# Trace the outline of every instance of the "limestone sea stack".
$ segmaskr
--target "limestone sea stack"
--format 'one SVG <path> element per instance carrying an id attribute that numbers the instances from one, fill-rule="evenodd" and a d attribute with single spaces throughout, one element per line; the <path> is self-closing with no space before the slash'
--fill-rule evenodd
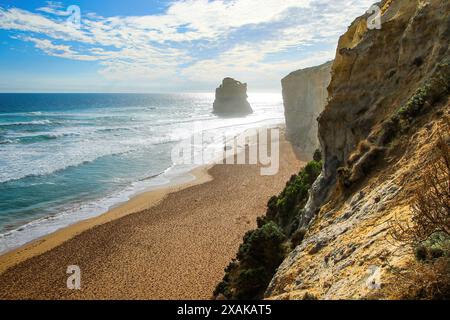
<path id="1" fill-rule="evenodd" d="M 241 115 L 245 115 L 253 113 L 253 111 L 247 99 L 247 84 L 236 80 L 232 78 L 226 77 L 223 81 L 221 85 L 216 89 L 216 93 L 213 111 L 214 114 L 225 116 Z"/>

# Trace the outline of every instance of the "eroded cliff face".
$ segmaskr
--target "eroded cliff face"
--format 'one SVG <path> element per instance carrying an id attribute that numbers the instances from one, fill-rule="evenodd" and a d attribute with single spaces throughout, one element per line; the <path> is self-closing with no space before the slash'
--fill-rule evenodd
<path id="1" fill-rule="evenodd" d="M 319 146 L 317 118 L 324 109 L 327 102 L 328 93 L 327 88 L 331 80 L 331 70 L 332 62 L 328 62 L 320 66 L 299 70 L 292 73 L 285 77 L 282 81 L 283 96 L 285 112 L 287 136 L 289 140 L 301 150 L 307 154 L 312 154 Z"/>
<path id="2" fill-rule="evenodd" d="M 399 283 L 398 273 L 392 273 L 406 267 L 413 257 L 407 248 L 400 246 L 389 238 L 390 223 L 399 217 L 408 220 L 411 215 L 412 193 L 421 177 L 421 169 L 432 159 L 431 154 L 439 135 L 450 141 L 448 129 L 445 125 L 450 116 L 449 92 L 450 74 L 449 68 L 450 2 L 446 0 L 388 0 L 380 2 L 383 9 L 381 30 L 367 30 L 367 16 L 358 17 L 340 39 L 335 60 L 332 67 L 332 78 L 329 88 L 329 101 L 319 119 L 319 137 L 323 153 L 324 167 L 321 175 L 314 185 L 308 202 L 300 216 L 300 227 L 307 230 L 304 239 L 288 256 L 279 268 L 266 292 L 266 297 L 273 299 L 302 299 L 307 294 L 323 299 L 368 298 L 392 298 L 392 292 L 384 290 Z"/>
<path id="3" fill-rule="evenodd" d="M 375 130 L 377 125 L 398 109 L 433 71 L 437 65 L 448 53 L 449 28 L 448 23 L 449 5 L 448 1 L 395 0 L 389 1 L 382 18 L 382 30 L 366 30 L 366 16 L 358 18 L 351 26 L 346 34 L 341 37 L 332 69 L 334 75 L 329 88 L 330 100 L 319 120 L 319 134 L 325 157 L 325 175 L 334 175 L 336 168 L 344 163 L 359 142 L 367 138 Z"/>

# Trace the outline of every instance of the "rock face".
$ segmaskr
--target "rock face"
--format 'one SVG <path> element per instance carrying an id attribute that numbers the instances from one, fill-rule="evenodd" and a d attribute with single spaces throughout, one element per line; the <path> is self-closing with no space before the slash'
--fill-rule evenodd
<path id="1" fill-rule="evenodd" d="M 245 115 L 253 113 L 253 111 L 247 99 L 247 84 L 243 83 L 231 78 L 225 78 L 220 86 L 216 90 L 216 95 L 214 104 L 214 108 L 213 112 L 216 114 L 226 116 L 241 115 Z"/>
<path id="2" fill-rule="evenodd" d="M 432 160 L 433 146 L 446 121 L 450 119 L 449 85 L 450 81 L 450 2 L 446 0 L 384 0 L 379 4 L 382 8 L 382 30 L 368 30 L 367 25 L 368 14 L 357 18 L 340 39 L 332 71 L 332 78 L 329 88 L 329 101 L 319 119 L 319 138 L 323 154 L 324 168 L 321 175 L 314 185 L 307 204 L 299 217 L 299 226 L 307 230 L 304 240 L 291 252 L 278 269 L 266 292 L 266 297 L 273 299 L 300 299 L 310 293 L 320 299 L 377 298 L 392 298 L 385 288 L 398 286 L 400 280 L 395 270 L 407 270 L 407 265 L 414 259 L 412 253 L 402 255 L 406 248 L 399 247 L 388 236 L 391 221 L 399 217 L 407 218 L 411 216 L 410 208 L 413 191 L 422 173 L 419 169 Z M 371 275 L 376 276 L 378 286 L 371 286 Z"/>
<path id="3" fill-rule="evenodd" d="M 399 108 L 399 104 L 404 103 L 423 82 L 447 54 L 448 46 L 448 15 L 440 15 L 432 10 L 443 10 L 449 7 L 448 1 L 439 0 L 429 1 L 386 0 L 380 3 L 383 10 L 381 30 L 367 30 L 367 15 L 361 16 L 353 22 L 346 33 L 340 38 L 335 59 L 332 68 L 333 75 L 329 88 L 329 102 L 319 119 L 319 136 L 324 156 L 324 169 L 320 185 L 315 187 L 317 191 L 310 200 L 318 202 L 307 210 L 306 215 L 311 218 L 335 181 L 337 169 L 343 165 L 360 142 L 369 138 L 378 125 Z"/>
<path id="4" fill-rule="evenodd" d="M 285 113 L 287 136 L 289 140 L 301 150 L 307 154 L 311 154 L 319 147 L 318 128 L 317 118 L 324 109 L 327 102 L 328 94 L 327 88 L 331 80 L 331 70 L 332 62 L 328 62 L 320 66 L 299 70 L 292 73 L 285 77 L 282 81 L 283 96 Z"/>

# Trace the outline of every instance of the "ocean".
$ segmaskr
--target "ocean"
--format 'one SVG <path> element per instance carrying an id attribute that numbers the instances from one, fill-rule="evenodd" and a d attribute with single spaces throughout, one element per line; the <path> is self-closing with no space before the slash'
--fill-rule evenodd
<path id="1" fill-rule="evenodd" d="M 282 98 L 279 94 L 249 94 L 249 101 L 255 112 L 247 117 L 221 118 L 212 114 L 214 94 L 0 94 L 0 254 L 74 223 L 96 216 L 140 193 L 174 183 L 187 182 L 195 178 L 188 173 L 196 166 L 172 163 L 171 151 L 179 142 L 189 138 L 194 132 L 194 128 L 200 128 L 212 136 L 238 134 L 248 129 L 263 126 L 274 126 L 284 122 Z M 212 141 L 209 148 L 224 148 L 216 141 Z"/>

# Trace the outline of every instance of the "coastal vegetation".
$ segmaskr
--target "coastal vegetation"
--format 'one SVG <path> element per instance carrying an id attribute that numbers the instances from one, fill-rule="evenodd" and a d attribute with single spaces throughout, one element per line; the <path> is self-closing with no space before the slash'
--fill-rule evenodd
<path id="1" fill-rule="evenodd" d="M 441 0 L 423 2 L 383 0 L 380 4 L 382 11 L 382 31 L 367 29 L 367 15 L 357 17 L 339 41 L 336 57 L 331 67 L 332 77 L 327 89 L 328 99 L 318 118 L 318 135 L 324 156 L 318 154 L 313 158 L 324 170 L 311 188 L 308 171 L 315 172 L 314 162 L 291 179 L 281 194 L 270 199 L 266 215 L 258 219 L 258 229 L 266 227 L 283 236 L 274 240 L 274 245 L 262 244 L 272 252 L 266 256 L 278 260 L 280 252 L 287 255 L 283 263 L 274 269 L 263 269 L 274 276 L 270 279 L 261 277 L 253 290 L 246 290 L 248 283 L 238 281 L 239 274 L 266 266 L 267 260 L 250 266 L 243 262 L 250 251 L 236 258 L 228 268 L 224 279 L 215 292 L 216 298 L 236 299 L 241 298 L 252 299 L 264 297 L 281 300 L 288 299 L 450 299 L 449 209 L 450 189 L 449 126 L 442 126 L 449 118 L 450 70 L 448 44 L 448 17 L 437 13 L 449 10 L 449 3 Z M 293 126 L 287 128 L 293 142 L 307 136 L 310 126 L 303 125 L 296 117 L 307 119 L 314 99 L 304 100 L 308 76 L 305 72 L 295 72 L 299 77 L 283 84 L 283 94 L 287 124 L 290 120 Z M 256 276 L 261 276 L 263 272 L 252 272 Z"/>
<path id="2" fill-rule="evenodd" d="M 411 209 L 412 216 L 410 223 L 398 219 L 391 225 L 391 236 L 399 243 L 413 249 L 416 260 L 405 273 L 401 275 L 403 280 L 401 287 L 396 287 L 395 291 L 401 298 L 416 299 L 450 299 L 450 146 L 449 142 L 450 123 L 446 123 L 440 128 L 442 132 L 433 150 L 433 155 L 425 168 L 421 173 L 420 183 L 414 191 Z"/>
<path id="3" fill-rule="evenodd" d="M 320 152 L 316 151 L 314 160 L 310 162 L 296 175 L 292 176 L 282 193 L 269 199 L 266 215 L 257 219 L 258 229 L 247 232 L 243 239 L 243 243 L 240 246 L 236 257 L 225 270 L 225 275 L 214 291 L 214 298 L 239 299 L 259 299 L 263 297 L 265 291 L 278 267 L 293 247 L 299 244 L 305 235 L 306 230 L 298 228 L 300 214 L 308 198 L 310 188 L 319 175 L 322 169 L 322 164 Z"/>
<path id="4" fill-rule="evenodd" d="M 425 113 L 431 109 L 430 107 L 447 97 L 450 91 L 450 61 L 448 57 L 438 64 L 434 73 L 422 86 L 418 88 L 406 103 L 402 106 L 387 120 L 383 123 L 383 130 L 380 141 L 382 145 L 387 145 L 393 141 L 399 134 L 406 133 L 417 117 Z"/>
<path id="5" fill-rule="evenodd" d="M 438 64 L 433 75 L 418 88 L 405 103 L 399 108 L 383 123 L 381 132 L 370 137 L 372 138 L 361 141 L 355 151 L 349 157 L 345 165 L 337 169 L 338 182 L 340 189 L 344 192 L 369 175 L 384 156 L 386 149 L 399 147 L 393 142 L 403 135 L 407 134 L 416 121 L 431 110 L 440 102 L 444 101 L 448 96 L 450 92 L 450 62 L 447 57 L 444 61 Z"/>

